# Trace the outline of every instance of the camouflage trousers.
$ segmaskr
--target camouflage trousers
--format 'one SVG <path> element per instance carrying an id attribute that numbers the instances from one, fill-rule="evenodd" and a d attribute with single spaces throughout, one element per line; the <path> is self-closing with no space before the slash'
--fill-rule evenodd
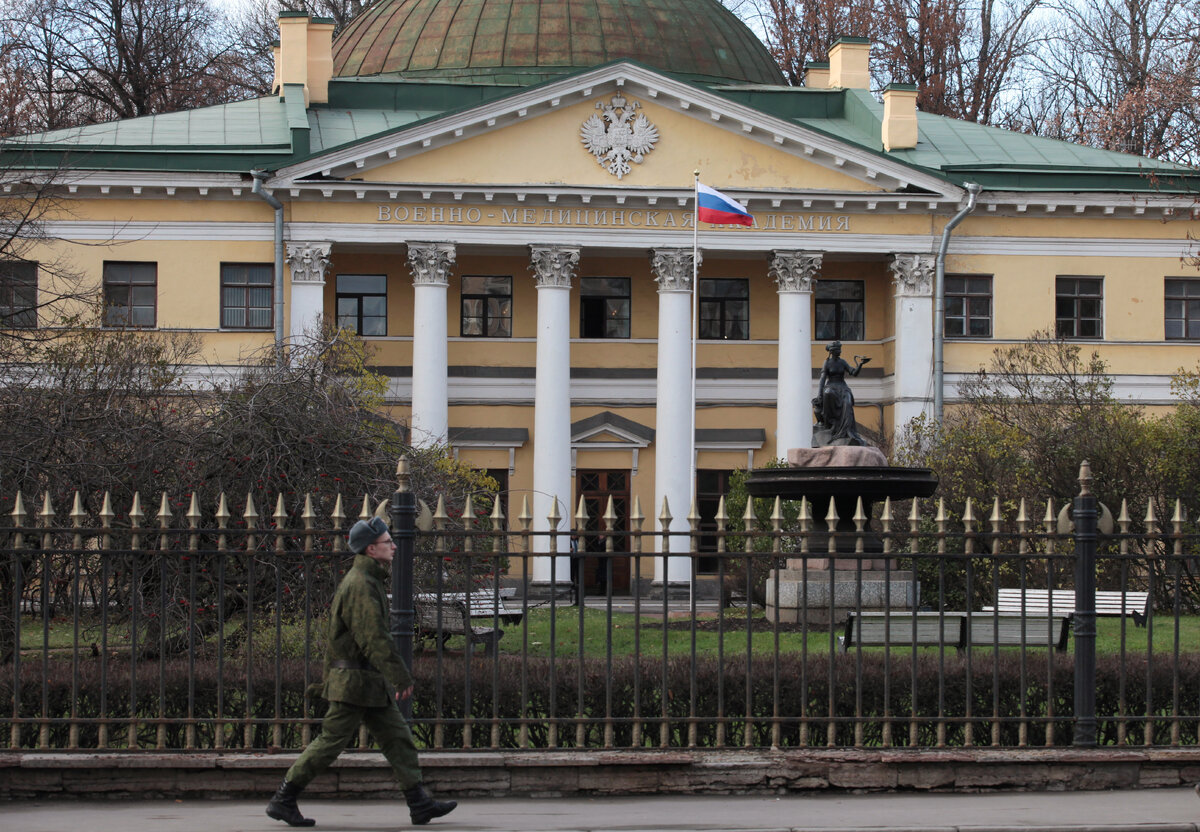
<path id="1" fill-rule="evenodd" d="M 402 789 L 407 789 L 420 783 L 422 779 L 415 745 L 408 725 L 395 704 L 382 707 L 366 707 L 343 702 L 332 701 L 323 720 L 320 734 L 310 743 L 287 773 L 286 779 L 302 789 L 329 767 L 357 734 L 360 724 L 365 724 L 391 766 Z"/>

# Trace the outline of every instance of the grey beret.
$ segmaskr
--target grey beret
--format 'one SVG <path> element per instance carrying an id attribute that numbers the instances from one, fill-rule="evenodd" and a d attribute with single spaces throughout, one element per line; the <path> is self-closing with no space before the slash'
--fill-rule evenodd
<path id="1" fill-rule="evenodd" d="M 368 520 L 360 520 L 353 525 L 348 534 L 348 546 L 351 551 L 357 554 L 363 553 L 368 545 L 375 542 L 378 538 L 388 531 L 387 525 L 382 518 L 376 516 Z"/>

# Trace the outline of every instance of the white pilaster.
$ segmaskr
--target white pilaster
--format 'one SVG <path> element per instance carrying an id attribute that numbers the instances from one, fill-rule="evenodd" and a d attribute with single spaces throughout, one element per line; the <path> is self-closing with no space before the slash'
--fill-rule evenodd
<path id="1" fill-rule="evenodd" d="M 821 267 L 823 254 L 818 252 L 775 251 L 768 271 L 778 285 L 778 329 L 776 458 L 785 459 L 790 448 L 811 448 L 813 427 L 811 356 L 812 340 L 812 290 L 814 277 Z"/>
<path id="2" fill-rule="evenodd" d="M 898 435 L 910 420 L 922 414 L 932 415 L 933 397 L 933 280 L 936 263 L 932 255 L 923 254 L 895 254 L 889 266 L 895 285 L 895 349 L 893 431 Z"/>
<path id="3" fill-rule="evenodd" d="M 656 249 L 651 256 L 652 270 L 659 289 L 655 455 L 655 502 L 653 513 L 658 530 L 662 532 L 660 517 L 665 499 L 671 515 L 670 531 L 683 533 L 671 537 L 665 549 L 660 538 L 656 543 L 656 551 L 687 552 L 691 550 L 688 520 L 692 498 L 692 457 L 694 453 L 692 382 L 692 320 L 693 250 L 688 249 Z M 685 583 L 691 580 L 691 558 L 668 558 L 665 576 L 662 559 L 655 559 L 654 583 Z"/>
<path id="4" fill-rule="evenodd" d="M 451 243 L 410 242 L 408 246 L 408 264 L 413 277 L 414 291 L 413 316 L 412 411 L 410 425 L 413 445 L 426 447 L 444 443 L 448 440 L 448 381 L 447 302 L 448 278 L 456 259 L 456 249 Z"/>
<path id="5" fill-rule="evenodd" d="M 535 275 L 537 290 L 537 326 L 534 429 L 533 531 L 540 532 L 550 531 L 549 516 L 556 500 L 560 531 L 568 532 L 573 512 L 572 504 L 570 394 L 570 291 L 581 253 L 579 247 L 553 247 L 531 246 L 531 270 Z M 533 560 L 532 578 L 535 583 L 549 583 L 553 577 L 555 584 L 570 585 L 569 537 L 563 533 L 556 540 L 557 558 L 538 557 Z M 534 552 L 544 553 L 550 550 L 549 537 L 537 536 L 532 543 Z"/>
<path id="6" fill-rule="evenodd" d="M 332 244 L 328 242 L 296 242 L 287 244 L 287 260 L 291 277 L 289 320 L 289 343 L 300 344 L 306 336 L 318 333 L 323 315 L 323 299 L 325 276 L 329 263 Z"/>

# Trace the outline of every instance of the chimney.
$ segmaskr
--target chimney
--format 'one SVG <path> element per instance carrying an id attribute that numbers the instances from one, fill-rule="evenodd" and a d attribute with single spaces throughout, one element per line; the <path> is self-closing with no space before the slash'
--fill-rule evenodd
<path id="1" fill-rule="evenodd" d="M 281 51 L 279 39 L 271 43 L 274 72 L 271 92 L 276 93 L 280 92 L 282 88 L 281 81 Z"/>
<path id="2" fill-rule="evenodd" d="M 869 56 L 871 43 L 869 39 L 843 36 L 836 41 L 829 52 L 829 88 L 860 89 L 870 89 Z"/>
<path id="3" fill-rule="evenodd" d="M 910 84 L 891 83 L 883 92 L 884 111 L 882 125 L 882 143 L 886 151 L 915 148 L 918 141 L 917 98 L 917 86 Z"/>
<path id="4" fill-rule="evenodd" d="M 830 65 L 828 61 L 812 61 L 805 64 L 804 86 L 813 89 L 830 89 Z"/>
<path id="5" fill-rule="evenodd" d="M 333 73 L 332 50 L 332 42 L 335 23 L 333 18 L 313 18 L 308 28 L 308 80 L 310 101 L 314 103 L 329 103 L 328 87 Z"/>
<path id="6" fill-rule="evenodd" d="M 276 70 L 272 90 L 283 92 L 284 84 L 300 84 L 304 86 L 306 106 L 312 103 L 328 103 L 328 84 L 332 76 L 332 37 L 334 22 L 327 18 L 310 18 L 306 12 L 281 11 L 278 20 L 280 33 L 279 46 L 275 53 Z"/>

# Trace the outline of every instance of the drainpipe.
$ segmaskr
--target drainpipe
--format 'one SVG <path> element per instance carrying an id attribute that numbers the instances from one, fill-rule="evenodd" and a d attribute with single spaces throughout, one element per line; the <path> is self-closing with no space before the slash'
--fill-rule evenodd
<path id="1" fill-rule="evenodd" d="M 251 171 L 253 179 L 252 191 L 270 205 L 274 210 L 274 250 L 275 254 L 274 275 L 274 315 L 275 347 L 277 363 L 283 364 L 284 330 L 283 279 L 284 255 L 283 230 L 283 204 L 269 192 L 264 189 L 262 184 L 268 175 L 266 171 L 256 169 Z"/>
<path id="2" fill-rule="evenodd" d="M 934 408 L 937 425 L 942 425 L 944 411 L 944 308 L 945 259 L 950 237 L 953 230 L 976 206 L 977 199 L 982 187 L 976 183 L 964 183 L 968 193 L 967 203 L 945 226 L 941 239 L 936 259 L 935 283 L 934 292 L 935 301 L 934 318 Z"/>

